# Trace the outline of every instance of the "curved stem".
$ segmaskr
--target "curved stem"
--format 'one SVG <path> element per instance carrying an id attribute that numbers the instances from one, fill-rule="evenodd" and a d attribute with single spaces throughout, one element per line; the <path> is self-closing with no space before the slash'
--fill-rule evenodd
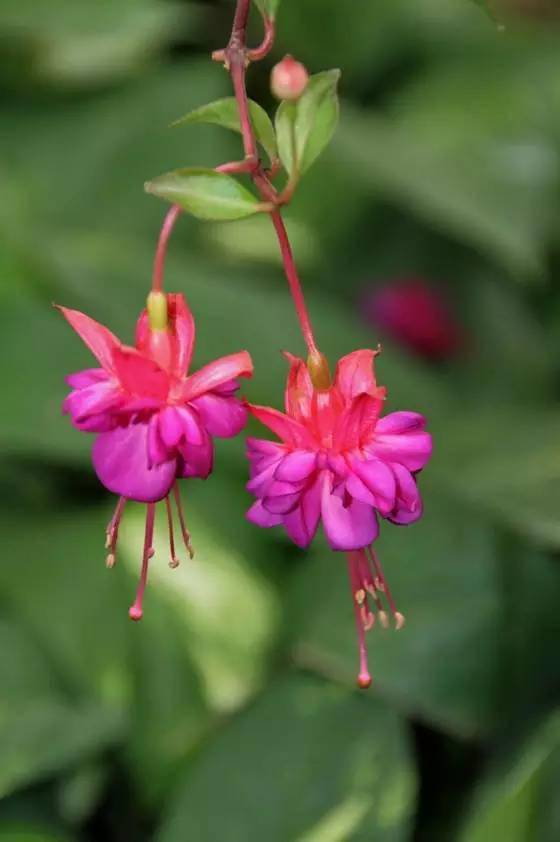
<path id="1" fill-rule="evenodd" d="M 154 260 L 152 283 L 152 292 L 162 292 L 163 288 L 163 280 L 165 259 L 169 240 L 176 221 L 181 212 L 181 208 L 177 205 L 173 205 L 167 213 L 162 226 L 159 237 Z"/>
<path id="2" fill-rule="evenodd" d="M 246 48 L 246 31 L 250 5 L 250 0 L 237 0 L 231 36 L 228 45 L 222 53 L 231 77 L 238 108 L 243 145 L 246 158 L 251 162 L 250 175 L 262 199 L 274 205 L 270 215 L 278 238 L 285 272 L 294 303 L 302 334 L 310 354 L 316 354 L 318 351 L 288 236 L 279 208 L 280 200 L 278 193 L 266 174 L 258 158 L 257 144 L 251 120 L 245 80 L 248 60 L 261 57 L 272 48 L 274 36 L 274 23 L 265 17 L 265 40 L 256 50 L 251 51 Z"/>

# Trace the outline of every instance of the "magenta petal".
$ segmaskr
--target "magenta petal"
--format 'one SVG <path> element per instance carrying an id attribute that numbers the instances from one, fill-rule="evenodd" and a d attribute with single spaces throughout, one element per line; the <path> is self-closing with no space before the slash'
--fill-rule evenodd
<path id="1" fill-rule="evenodd" d="M 378 525 L 374 510 L 371 506 L 355 500 L 345 507 L 342 498 L 332 493 L 332 479 L 325 470 L 322 477 L 321 510 L 324 530 L 328 541 L 332 549 L 342 551 L 357 550 L 369 545 L 378 536 Z"/>
<path id="2" fill-rule="evenodd" d="M 192 405 L 196 408 L 200 415 L 203 424 L 211 435 L 223 438 L 229 438 L 238 434 L 246 424 L 247 418 L 247 411 L 244 405 L 234 397 L 226 397 L 210 393 L 208 393 L 192 401 Z"/>
<path id="3" fill-rule="evenodd" d="M 166 445 L 163 440 L 160 432 L 159 415 L 156 414 L 151 417 L 148 426 L 148 463 L 149 467 L 156 466 L 168 461 L 174 457 L 173 452 Z"/>
<path id="4" fill-rule="evenodd" d="M 148 467 L 148 424 L 138 423 L 100 434 L 95 441 L 92 452 L 94 468 L 102 484 L 115 494 L 141 502 L 155 502 L 166 497 L 175 479 L 177 460 L 173 459 L 151 468 Z"/>
<path id="5" fill-rule="evenodd" d="M 265 494 L 269 486 L 274 480 L 275 469 L 278 461 L 277 459 L 273 459 L 273 461 L 254 474 L 246 486 L 247 490 L 256 496 L 261 497 Z"/>
<path id="6" fill-rule="evenodd" d="M 91 368 L 67 375 L 65 379 L 66 383 L 73 389 L 81 389 L 95 384 L 108 379 L 108 373 L 102 368 Z"/>
<path id="7" fill-rule="evenodd" d="M 73 422 L 77 425 L 91 416 L 95 416 L 119 408 L 122 403 L 122 396 L 120 392 L 111 381 L 102 381 L 81 389 L 76 390 L 70 393 L 63 402 L 63 412 L 71 415 Z"/>
<path id="8" fill-rule="evenodd" d="M 291 493 L 264 497 L 262 501 L 264 508 L 272 514 L 276 514 L 283 515 L 293 510 L 298 503 L 301 495 L 299 491 Z"/>
<path id="9" fill-rule="evenodd" d="M 354 498 L 375 508 L 377 500 L 375 496 L 355 473 L 350 472 L 345 483 L 345 490 Z"/>
<path id="10" fill-rule="evenodd" d="M 212 471 L 214 451 L 211 437 L 204 433 L 203 443 L 199 446 L 188 443 L 181 443 L 179 449 L 182 459 L 182 463 L 179 467 L 177 475 L 186 478 L 190 477 L 207 478 Z"/>
<path id="11" fill-rule="evenodd" d="M 356 458 L 352 460 L 352 467 L 359 478 L 375 496 L 377 500 L 377 506 L 382 514 L 386 514 L 394 508 L 396 495 L 396 482 L 394 473 L 388 465 L 378 459 L 370 459 L 366 461 Z"/>
<path id="12" fill-rule="evenodd" d="M 431 456 L 432 450 L 432 438 L 430 434 L 425 432 L 416 432 L 396 434 L 380 434 L 376 431 L 373 441 L 367 448 L 370 453 L 386 462 L 399 463 L 411 471 L 417 471 L 423 468 Z"/>
<path id="13" fill-rule="evenodd" d="M 318 527 L 321 511 L 321 485 L 319 476 L 312 485 L 302 494 L 299 505 L 291 512 L 285 514 L 283 520 L 286 531 L 290 538 L 301 548 L 308 547 L 315 535 Z"/>
<path id="14" fill-rule="evenodd" d="M 391 413 L 379 419 L 376 426 L 376 432 L 380 434 L 397 434 L 406 432 L 421 431 L 425 428 L 426 420 L 421 414 L 407 411 L 400 411 Z"/>
<path id="15" fill-rule="evenodd" d="M 312 451 L 296 450 L 284 456 L 276 469 L 275 478 L 281 481 L 292 483 L 296 483 L 307 479 L 315 469 L 317 461 L 316 453 Z"/>
<path id="16" fill-rule="evenodd" d="M 262 501 L 258 500 L 251 507 L 247 512 L 246 515 L 247 520 L 260 527 L 267 528 L 279 525 L 283 522 L 282 516 L 273 514 L 265 509 L 262 504 Z"/>
<path id="17" fill-rule="evenodd" d="M 178 445 L 183 435 L 183 425 L 181 415 L 175 407 L 171 406 L 167 406 L 158 414 L 159 431 L 163 444 L 168 448 L 173 449 Z"/>
<path id="18" fill-rule="evenodd" d="M 415 479 L 406 468 L 399 464 L 392 464 L 392 468 L 397 479 L 397 501 L 394 511 L 390 513 L 389 520 L 397 524 L 403 525 L 407 525 L 416 521 L 422 516 L 423 508 L 421 497 Z"/>

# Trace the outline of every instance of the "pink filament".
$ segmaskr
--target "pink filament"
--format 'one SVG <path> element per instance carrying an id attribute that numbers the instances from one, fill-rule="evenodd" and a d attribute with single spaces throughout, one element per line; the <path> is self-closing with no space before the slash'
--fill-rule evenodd
<path id="1" fill-rule="evenodd" d="M 165 500 L 167 516 L 170 553 L 170 560 L 169 565 L 174 568 L 179 565 L 179 561 L 176 556 L 175 551 L 174 533 L 172 512 L 169 497 L 166 497 Z"/>
<path id="2" fill-rule="evenodd" d="M 191 535 L 187 528 L 182 508 L 180 495 L 177 483 L 175 483 L 173 487 L 173 491 L 181 528 L 184 543 L 191 559 L 193 558 L 194 554 L 191 542 Z"/>
<path id="3" fill-rule="evenodd" d="M 149 560 L 153 554 L 152 544 L 153 539 L 155 512 L 155 504 L 150 502 L 147 507 L 142 565 L 140 578 L 135 601 L 129 610 L 129 617 L 133 620 L 137 621 L 142 619 L 143 614 L 142 603 L 147 580 Z"/>
<path id="4" fill-rule="evenodd" d="M 366 690 L 371 684 L 372 679 L 368 667 L 368 662 L 364 623 L 362 613 L 363 606 L 359 605 L 356 599 L 356 593 L 362 589 L 362 585 L 360 571 L 360 552 L 353 552 L 347 554 L 350 582 L 358 637 L 359 657 L 360 664 L 357 682 L 359 687 Z"/>

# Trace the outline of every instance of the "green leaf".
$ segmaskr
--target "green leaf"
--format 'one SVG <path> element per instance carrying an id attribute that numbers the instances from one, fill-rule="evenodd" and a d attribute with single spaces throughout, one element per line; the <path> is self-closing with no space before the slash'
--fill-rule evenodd
<path id="1" fill-rule="evenodd" d="M 495 759 L 488 774 L 478 785 L 475 799 L 462 832 L 457 837 L 460 842 L 487 842 L 491 840 L 506 839 L 510 842 L 528 842 L 533 839 L 542 842 L 555 842 L 560 836 L 560 813 L 557 796 L 560 783 L 560 711 L 556 711 L 518 748 Z"/>
<path id="2" fill-rule="evenodd" d="M 500 638 L 500 595 L 496 582 L 496 561 L 492 534 L 487 525 L 461 515 L 430 489 L 425 492 L 426 511 L 423 519 L 408 529 L 396 529 L 389 524 L 377 541 L 377 551 L 399 610 L 403 612 L 408 620 L 402 631 L 384 630 L 377 624 L 367 637 L 374 688 L 397 702 L 402 711 L 466 738 L 491 730 L 503 711 L 501 677 L 496 668 L 502 653 Z M 293 633 L 295 656 L 300 664 L 354 683 L 357 672 L 357 651 L 356 634 L 344 555 L 316 547 L 296 577 L 287 622 Z M 433 669 L 434 663 L 446 665 L 441 669 Z"/>
<path id="3" fill-rule="evenodd" d="M 329 143 L 335 131 L 338 121 L 339 109 L 337 91 L 337 87 L 341 72 L 335 69 L 319 73 L 311 77 L 303 94 L 296 102 L 285 101 L 280 104 L 275 119 L 280 158 L 289 176 L 296 177 L 303 175 Z"/>
<path id="4" fill-rule="evenodd" d="M 156 838 L 158 842 L 181 842 L 186 839 L 208 842 L 223 839 L 232 842 L 283 842 L 287 840 L 343 842 L 402 842 L 409 838 L 410 819 L 414 808 L 415 779 L 406 734 L 401 719 L 379 701 L 370 703 L 356 693 L 310 677 L 291 675 L 276 682 L 248 709 L 222 730 L 186 775 L 169 814 Z"/>
<path id="5" fill-rule="evenodd" d="M 357 184 L 376 196 L 382 195 L 406 208 L 442 231 L 453 235 L 463 242 L 483 250 L 491 258 L 500 262 L 515 276 L 535 277 L 542 272 L 544 243 L 552 199 L 550 182 L 543 183 L 539 175 L 536 180 L 521 179 L 508 164 L 508 152 L 514 158 L 511 148 L 500 155 L 494 144 L 479 133 L 478 137 L 453 138 L 447 143 L 440 144 L 440 125 L 455 124 L 451 118 L 444 122 L 433 115 L 427 105 L 424 116 L 426 127 L 422 133 L 406 115 L 389 119 L 346 108 L 344 122 L 336 136 L 335 151 Z M 548 157 L 542 155 L 546 172 Z"/>
<path id="6" fill-rule="evenodd" d="M 231 176 L 210 169 L 193 167 L 173 171 L 160 176 L 145 184 L 145 191 L 181 207 L 199 219 L 205 220 L 224 221 L 243 218 L 259 212 L 262 208 L 262 203 Z"/>
<path id="7" fill-rule="evenodd" d="M 237 132 L 241 132 L 237 102 L 234 97 L 226 97 L 198 108 L 173 122 L 171 126 L 178 126 L 187 124 L 208 123 L 222 126 Z M 265 110 L 256 102 L 249 100 L 249 106 L 251 119 L 256 138 L 265 150 L 271 161 L 277 158 L 278 154 L 275 132 L 271 121 Z"/>
<path id="8" fill-rule="evenodd" d="M 264 16 L 265 15 L 274 20 L 280 1 L 281 0 L 254 0 L 255 3 Z"/>

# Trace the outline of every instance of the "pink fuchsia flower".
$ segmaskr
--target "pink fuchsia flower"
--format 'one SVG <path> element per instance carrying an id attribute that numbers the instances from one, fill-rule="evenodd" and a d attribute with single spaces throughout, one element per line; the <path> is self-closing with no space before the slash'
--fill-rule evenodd
<path id="1" fill-rule="evenodd" d="M 387 336 L 422 357 L 432 360 L 445 360 L 455 355 L 463 343 L 463 330 L 454 317 L 446 301 L 441 294 L 421 279 L 412 278 L 395 281 L 376 290 L 364 298 L 363 307 L 366 318 L 376 327 L 384 331 Z"/>
<path id="2" fill-rule="evenodd" d="M 190 538 L 181 509 L 177 479 L 193 477 L 208 478 L 213 466 L 213 437 L 233 437 L 245 426 L 247 414 L 245 407 L 235 394 L 239 386 L 237 378 L 252 375 L 252 362 L 246 350 L 212 361 L 193 374 L 188 373 L 195 341 L 194 320 L 182 294 L 150 293 L 147 307 L 137 322 L 135 347 L 124 345 L 105 327 L 81 312 L 62 307 L 58 308 L 99 362 L 99 367 L 72 374 L 66 379 L 72 390 L 62 406 L 77 429 L 95 434 L 92 455 L 95 471 L 105 487 L 120 497 L 116 510 L 107 530 L 108 566 L 114 565 L 119 526 L 126 499 L 147 503 L 146 529 L 141 580 L 136 601 L 130 610 L 132 619 L 140 619 L 149 558 L 153 553 L 152 544 L 156 501 L 165 500 L 169 527 L 171 565 L 176 566 L 170 494 L 174 496 L 186 546 L 191 554 Z"/>
<path id="3" fill-rule="evenodd" d="M 248 439 L 251 478 L 247 488 L 257 498 L 247 514 L 248 520 L 262 527 L 283 526 L 291 540 L 303 549 L 311 543 L 321 522 L 328 542 L 333 550 L 347 552 L 354 599 L 361 630 L 360 647 L 363 643 L 363 631 L 373 624 L 376 615 L 368 607 L 368 593 L 383 625 L 388 617 L 382 610 L 380 596 L 385 594 L 398 628 L 403 624 L 403 616 L 397 612 L 381 571 L 371 569 L 375 558 L 369 549 L 379 534 L 378 516 L 400 525 L 408 525 L 422 517 L 422 503 L 415 476 L 427 463 L 432 451 L 432 438 L 425 430 L 425 419 L 415 412 L 395 412 L 381 417 L 386 391 L 376 383 L 374 372 L 375 350 L 358 350 L 339 360 L 333 384 L 324 369 L 318 376 L 302 359 L 287 355 L 290 365 L 285 396 L 285 413 L 269 407 L 249 405 L 249 411 L 281 440 Z M 360 685 L 366 686 L 367 667 L 362 663 Z"/>

